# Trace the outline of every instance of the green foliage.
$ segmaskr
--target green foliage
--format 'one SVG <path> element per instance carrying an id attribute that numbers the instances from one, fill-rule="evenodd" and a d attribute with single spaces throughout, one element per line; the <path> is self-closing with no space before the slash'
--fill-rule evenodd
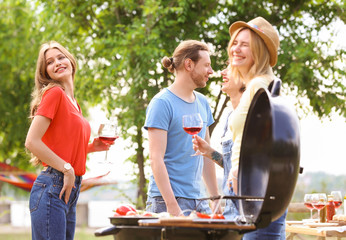
<path id="1" fill-rule="evenodd" d="M 40 44 L 49 40 L 55 40 L 67 47 L 78 60 L 78 68 L 75 85 L 75 94 L 86 115 L 88 107 L 101 104 L 108 114 L 117 116 L 123 138 L 129 138 L 133 144 L 128 148 L 137 152 L 131 159 L 139 168 L 133 171 L 138 175 L 139 199 L 145 199 L 146 180 L 144 170 L 148 156 L 144 155 L 142 127 L 144 123 L 146 107 L 153 96 L 172 82 L 175 77 L 161 67 L 160 62 L 163 56 L 171 56 L 175 48 L 182 40 L 195 39 L 204 41 L 213 45 L 212 64 L 214 70 L 221 70 L 226 66 L 227 54 L 226 50 L 229 39 L 228 27 L 237 20 L 247 21 L 260 15 L 277 27 L 281 37 L 278 65 L 274 69 L 280 78 L 292 89 L 298 89 L 298 97 L 308 97 L 314 112 L 321 116 L 328 116 L 334 109 L 342 115 L 346 116 L 345 96 L 345 49 L 331 49 L 332 39 L 320 40 L 317 35 L 322 31 L 330 30 L 336 21 L 345 21 L 345 6 L 339 1 L 312 1 L 302 0 L 286 1 L 232 0 L 220 1 L 204 0 L 146 0 L 112 1 L 94 0 L 90 1 L 78 0 L 19 0 L 15 1 L 3 0 L 0 4 L 2 17 L 0 21 L 0 73 L 1 77 L 0 86 L 0 125 L 0 161 L 5 161 L 23 168 L 31 169 L 28 164 L 29 157 L 24 151 L 24 142 L 29 123 L 28 119 L 29 111 L 30 95 L 34 82 L 35 64 Z M 213 109 L 224 104 L 210 92 L 222 79 L 211 79 L 206 88 L 199 90 L 211 99 Z"/>
<path id="2" fill-rule="evenodd" d="M 37 49 L 38 45 L 37 41 L 38 37 L 34 30 L 36 19 L 30 8 L 29 4 L 24 1 L 12 1 L 6 0 L 1 2 L 0 9 L 2 17 L 0 19 L 0 40 L 1 44 L 0 51 L 0 74 L 1 78 L 0 85 L 0 126 L 0 161 L 6 161 L 18 166 L 25 166 L 25 164 L 18 161 L 26 156 L 24 146 L 24 142 L 28 126 L 29 107 L 31 90 L 34 82 L 35 58 L 32 57 L 37 55 Z"/>

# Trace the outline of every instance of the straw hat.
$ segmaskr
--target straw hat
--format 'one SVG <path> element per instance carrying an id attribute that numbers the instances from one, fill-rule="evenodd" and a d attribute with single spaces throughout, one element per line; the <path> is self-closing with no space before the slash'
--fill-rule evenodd
<path id="1" fill-rule="evenodd" d="M 233 33 L 234 33 L 239 29 L 244 27 L 249 28 L 258 34 L 263 40 L 269 51 L 270 57 L 270 64 L 272 67 L 276 65 L 277 61 L 277 54 L 278 48 L 280 43 L 278 34 L 271 24 L 268 21 L 261 17 L 257 17 L 247 23 L 242 21 L 238 21 L 234 23 L 230 26 L 229 30 L 231 37 Z"/>

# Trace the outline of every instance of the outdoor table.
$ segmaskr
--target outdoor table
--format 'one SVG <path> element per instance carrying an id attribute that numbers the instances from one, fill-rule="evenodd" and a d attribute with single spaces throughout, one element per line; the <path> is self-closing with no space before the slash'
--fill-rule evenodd
<path id="1" fill-rule="evenodd" d="M 326 223 L 324 227 L 322 223 L 320 227 L 311 227 L 303 224 L 302 221 L 287 221 L 286 224 L 286 240 L 291 240 L 296 239 L 293 237 L 296 237 L 300 239 L 304 239 L 299 235 L 301 234 L 303 235 L 316 236 L 318 240 L 327 239 L 331 237 L 335 239 L 339 239 L 346 238 L 346 226 L 329 226 Z"/>

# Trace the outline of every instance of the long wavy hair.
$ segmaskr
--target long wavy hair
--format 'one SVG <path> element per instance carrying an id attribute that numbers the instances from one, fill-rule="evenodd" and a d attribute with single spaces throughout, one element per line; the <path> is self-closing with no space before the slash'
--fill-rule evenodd
<path id="1" fill-rule="evenodd" d="M 235 39 L 239 32 L 245 29 L 249 29 L 250 31 L 250 40 L 249 42 L 251 51 L 253 56 L 254 62 L 246 76 L 242 76 L 240 72 L 237 68 L 232 66 L 232 74 L 236 79 L 240 78 L 249 80 L 259 76 L 272 76 L 272 69 L 270 65 L 270 55 L 267 47 L 261 37 L 249 28 L 240 28 L 233 34 L 229 42 L 227 51 L 229 56 L 230 62 L 232 62 L 232 57 L 231 48 Z"/>
<path id="2" fill-rule="evenodd" d="M 55 41 L 50 41 L 41 45 L 40 50 L 38 56 L 35 75 L 35 84 L 34 89 L 32 93 L 32 100 L 30 106 L 30 119 L 33 119 L 42 100 L 42 96 L 43 96 L 45 92 L 53 87 L 58 86 L 64 89 L 64 88 L 60 82 L 53 79 L 48 75 L 47 70 L 47 66 L 45 56 L 46 52 L 50 49 L 56 49 L 63 53 L 67 57 L 71 63 L 72 67 L 72 78 L 74 82 L 75 73 L 77 68 L 77 64 L 75 59 L 71 53 L 66 49 L 62 45 Z M 29 161 L 35 165 L 42 163 L 37 157 L 32 154 L 32 159 Z"/>

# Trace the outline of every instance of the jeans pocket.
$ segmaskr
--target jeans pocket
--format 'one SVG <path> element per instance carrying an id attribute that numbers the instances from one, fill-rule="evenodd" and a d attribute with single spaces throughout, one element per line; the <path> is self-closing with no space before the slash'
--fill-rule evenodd
<path id="1" fill-rule="evenodd" d="M 162 212 L 166 212 L 167 210 L 165 202 L 163 198 L 161 197 L 155 197 L 151 199 L 153 200 L 152 203 L 151 208 L 153 212 L 158 213 Z"/>
<path id="2" fill-rule="evenodd" d="M 72 189 L 69 200 L 69 205 L 71 205 L 71 206 L 75 204 L 77 202 L 79 195 L 79 187 L 77 186 L 74 187 L 76 188 L 72 188 Z"/>
<path id="3" fill-rule="evenodd" d="M 46 184 L 39 182 L 35 181 L 32 188 L 30 195 L 29 207 L 30 211 L 31 212 L 36 211 L 38 207 L 42 196 L 46 188 Z"/>

